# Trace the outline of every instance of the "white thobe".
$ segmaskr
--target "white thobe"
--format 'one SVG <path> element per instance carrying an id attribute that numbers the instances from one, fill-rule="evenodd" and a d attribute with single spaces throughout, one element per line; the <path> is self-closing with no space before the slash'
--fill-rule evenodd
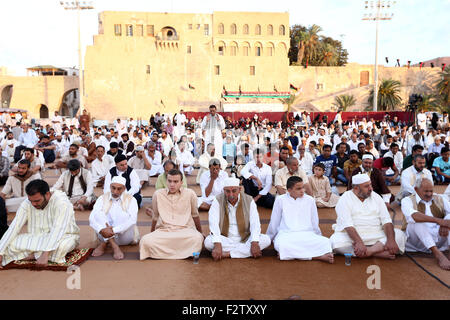
<path id="1" fill-rule="evenodd" d="M 293 155 L 299 160 L 299 164 L 301 168 L 305 171 L 308 176 L 313 174 L 312 170 L 314 162 L 313 157 L 309 152 L 305 152 L 303 158 L 301 159 L 297 148 L 297 152 Z"/>
<path id="2" fill-rule="evenodd" d="M 316 204 L 314 198 L 305 194 L 303 197 L 295 199 L 290 196 L 289 191 L 287 193 L 277 197 L 275 201 L 269 225 L 267 230 L 267 234 L 274 242 L 274 247 L 278 252 L 281 260 L 290 260 L 295 259 L 308 260 L 332 252 L 331 243 L 329 239 L 323 236 L 319 227 L 319 221 Z"/>
<path id="3" fill-rule="evenodd" d="M 166 157 L 168 157 L 171 149 L 172 149 L 174 145 L 172 140 L 169 135 L 168 137 L 167 135 L 166 139 L 161 138 L 160 137 L 158 141 L 160 141 L 162 145 L 163 149 L 163 152 Z"/>
<path id="4" fill-rule="evenodd" d="M 216 120 L 215 117 L 209 120 L 210 114 L 203 118 L 201 126 L 202 130 L 205 130 L 205 153 L 208 144 L 212 142 L 215 146 L 216 154 L 217 158 L 222 156 L 222 150 L 223 140 L 221 131 L 225 129 L 225 122 L 222 116 L 217 113 L 219 120 Z"/>
<path id="5" fill-rule="evenodd" d="M 115 166 L 115 163 L 113 158 L 109 155 L 105 154 L 102 159 L 102 161 L 96 159 L 91 163 L 91 167 L 90 169 L 91 171 L 94 184 L 98 183 L 98 182 L 101 178 L 106 176 L 110 169 Z"/>
<path id="6" fill-rule="evenodd" d="M 84 196 L 88 202 L 91 202 L 93 198 L 94 185 L 91 172 L 86 169 L 82 169 L 80 167 L 80 171 L 75 177 L 71 197 L 68 199 L 73 203 L 74 203 Z M 70 180 L 72 175 L 70 171 L 66 170 L 60 175 L 58 180 L 50 190 L 51 191 L 58 190 L 66 193 L 67 197 L 69 192 Z M 79 179 L 83 171 L 85 173 L 83 178 L 86 185 L 86 191 L 84 191 L 82 187 Z"/>
<path id="7" fill-rule="evenodd" d="M 150 157 L 147 152 L 145 155 L 150 163 L 151 164 L 151 168 L 149 171 L 149 176 L 152 177 L 160 174 L 164 172 L 164 169 L 162 163 L 162 155 L 159 151 L 155 150 L 154 157 L 155 158 Z"/>
<path id="8" fill-rule="evenodd" d="M 52 127 L 54 128 L 57 135 L 61 134 L 62 132 L 61 123 L 62 125 L 62 117 L 58 115 L 59 116 L 53 116 L 51 122 L 52 120 Z M 54 123 L 55 122 L 57 123 Z"/>
<path id="9" fill-rule="evenodd" d="M 384 244 L 388 241 L 382 226 L 388 223 L 393 223 L 382 197 L 373 191 L 369 197 L 362 201 L 356 196 L 352 190 L 348 190 L 340 198 L 335 208 L 337 216 L 337 223 L 332 226 L 334 233 L 330 238 L 334 250 L 339 253 L 342 248 L 348 249 L 349 253 L 353 253 L 352 240 L 347 233 L 345 228 L 354 227 L 360 237 L 365 245 L 373 245 L 378 241 Z M 405 250 L 406 236 L 400 229 L 394 229 L 395 235 L 395 240 L 402 254 Z"/>
<path id="10" fill-rule="evenodd" d="M 203 173 L 200 179 L 200 185 L 202 196 L 198 198 L 198 207 L 203 203 L 209 204 L 210 205 L 216 196 L 223 192 L 224 182 L 228 175 L 224 170 L 220 170 L 217 178 L 214 182 L 213 187 L 210 194 L 206 197 L 206 189 L 211 180 L 210 170 Z"/>
<path id="11" fill-rule="evenodd" d="M 429 248 L 436 246 L 441 251 L 447 251 L 450 245 L 450 236 L 444 237 L 440 236 L 439 233 L 440 226 L 436 223 L 416 222 L 412 216 L 413 214 L 419 212 L 414 209 L 413 204 L 410 198 L 407 197 L 401 200 L 401 209 L 406 219 L 407 223 L 406 236 L 407 234 L 406 250 L 416 252 L 430 252 Z M 441 196 L 444 204 L 445 217 L 444 215 L 444 220 L 450 220 L 450 204 L 445 195 L 440 195 L 434 194 L 433 198 Z M 430 217 L 433 217 L 431 210 L 432 201 L 427 202 L 423 200 L 416 193 L 415 200 L 417 205 L 422 201 L 425 205 L 425 214 Z"/>
<path id="12" fill-rule="evenodd" d="M 113 198 L 110 193 L 99 197 L 94 206 L 89 218 L 89 223 L 96 233 L 101 241 L 105 241 L 107 240 L 100 235 L 100 231 L 105 228 L 107 223 L 109 226 L 113 227 L 115 242 L 119 245 L 128 245 L 132 243 L 137 243 L 139 236 L 136 226 L 137 223 L 138 207 L 136 199 L 133 196 L 125 212 L 122 207 L 123 194 L 118 199 Z M 104 197 L 109 195 L 112 205 L 106 214 L 103 209 Z"/>
<path id="13" fill-rule="evenodd" d="M 395 198 L 400 201 L 402 199 L 407 196 L 415 193 L 414 186 L 416 180 L 420 177 L 425 178 L 431 181 L 433 181 L 432 175 L 430 171 L 425 168 L 420 172 L 415 169 L 414 164 L 404 170 L 401 174 L 401 187 L 399 192 Z"/>
<path id="14" fill-rule="evenodd" d="M 193 167 L 195 160 L 191 153 L 187 150 L 182 151 L 184 152 L 177 152 L 177 160 L 180 165 L 180 170 L 185 173 L 189 175 L 191 174 L 194 169 Z M 185 164 L 190 166 L 184 167 Z"/>
<path id="15" fill-rule="evenodd" d="M 180 113 L 176 115 L 175 119 L 177 123 L 177 129 L 178 137 L 180 137 L 183 135 L 185 135 L 186 131 L 185 124 L 187 121 L 185 114 L 180 114 Z"/>
<path id="16" fill-rule="evenodd" d="M 200 184 L 200 179 L 203 173 L 209 170 L 209 164 L 210 160 L 214 158 L 219 160 L 221 170 L 226 170 L 228 164 L 226 160 L 221 157 L 216 157 L 216 155 L 212 156 L 207 152 L 204 152 L 198 159 L 198 163 L 200 167 L 198 172 L 197 174 L 196 183 Z"/>
<path id="17" fill-rule="evenodd" d="M 249 213 L 250 235 L 246 242 L 241 242 L 242 239 L 239 233 L 236 215 L 237 208 L 241 200 L 239 194 L 238 201 L 234 206 L 227 202 L 229 215 L 229 224 L 228 237 L 223 236 L 219 227 L 220 213 L 220 205 L 215 197 L 210 208 L 208 218 L 210 231 L 210 235 L 206 237 L 204 244 L 207 250 L 212 251 L 214 247 L 214 243 L 222 243 L 222 252 L 230 252 L 230 258 L 246 258 L 251 256 L 251 242 L 259 242 L 259 246 L 261 250 L 267 248 L 271 243 L 270 238 L 266 235 L 261 233 L 260 221 L 256 203 L 252 200 Z"/>

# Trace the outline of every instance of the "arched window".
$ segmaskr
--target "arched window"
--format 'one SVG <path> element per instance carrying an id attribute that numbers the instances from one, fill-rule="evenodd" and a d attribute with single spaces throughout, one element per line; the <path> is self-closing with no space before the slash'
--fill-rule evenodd
<path id="1" fill-rule="evenodd" d="M 262 47 L 261 43 L 257 42 L 255 45 L 255 56 L 262 56 Z"/>
<path id="2" fill-rule="evenodd" d="M 244 42 L 242 45 L 242 55 L 245 56 L 249 56 L 250 48 L 250 44 L 248 42 Z"/>
<path id="3" fill-rule="evenodd" d="M 235 56 L 237 55 L 238 47 L 237 43 L 236 42 L 232 42 L 230 46 L 230 54 L 231 56 Z"/>
<path id="4" fill-rule="evenodd" d="M 218 26 L 218 34 L 224 34 L 224 26 L 221 22 Z"/>
<path id="5" fill-rule="evenodd" d="M 40 114 L 40 118 L 49 118 L 49 112 L 48 107 L 42 104 L 41 104 L 39 112 Z"/>
<path id="6" fill-rule="evenodd" d="M 249 33 L 249 28 L 248 24 L 244 24 L 243 29 L 243 34 L 244 34 L 248 35 Z"/>
<path id="7" fill-rule="evenodd" d="M 269 24 L 267 27 L 267 34 L 269 35 L 273 35 L 273 26 Z"/>
<path id="8" fill-rule="evenodd" d="M 237 29 L 236 24 L 232 24 L 230 27 L 230 34 L 234 34 L 233 35 L 237 33 Z"/>
<path id="9" fill-rule="evenodd" d="M 285 26 L 284 25 L 280 25 L 279 31 L 279 35 L 280 35 L 284 36 L 285 34 Z"/>
<path id="10" fill-rule="evenodd" d="M 261 27 L 258 23 L 255 28 L 255 34 L 257 35 L 261 35 Z"/>

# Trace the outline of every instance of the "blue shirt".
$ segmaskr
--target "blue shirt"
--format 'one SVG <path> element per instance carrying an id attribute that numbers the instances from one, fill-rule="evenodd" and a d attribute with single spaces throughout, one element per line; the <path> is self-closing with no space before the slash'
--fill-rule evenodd
<path id="1" fill-rule="evenodd" d="M 333 166 L 337 166 L 338 162 L 338 160 L 336 156 L 335 155 L 331 155 L 329 158 L 325 159 L 326 158 L 322 155 L 321 155 L 316 158 L 315 164 L 321 163 L 324 164 L 325 168 L 325 172 L 324 175 L 328 177 L 331 177 L 332 171 Z"/>
<path id="2" fill-rule="evenodd" d="M 450 158 L 448 162 L 445 162 L 442 158 L 442 156 L 436 158 L 435 159 L 432 166 L 435 167 L 439 167 L 442 173 L 447 174 L 445 175 L 450 175 Z"/>

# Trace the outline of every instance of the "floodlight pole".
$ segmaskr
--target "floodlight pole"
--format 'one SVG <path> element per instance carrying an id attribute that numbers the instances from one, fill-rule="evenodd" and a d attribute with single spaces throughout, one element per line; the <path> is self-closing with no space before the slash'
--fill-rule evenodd
<path id="1" fill-rule="evenodd" d="M 84 75 L 82 57 L 81 34 L 80 10 L 87 10 L 95 8 L 90 4 L 85 3 L 87 2 L 80 3 L 80 1 L 72 2 L 62 2 L 61 0 L 60 4 L 66 10 L 77 10 L 77 19 L 78 41 L 78 47 L 79 69 L 79 113 L 81 114 L 84 109 Z"/>

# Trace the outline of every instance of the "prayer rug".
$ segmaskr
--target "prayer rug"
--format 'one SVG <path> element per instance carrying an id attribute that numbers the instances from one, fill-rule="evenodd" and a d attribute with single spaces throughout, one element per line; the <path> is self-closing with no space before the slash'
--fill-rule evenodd
<path id="1" fill-rule="evenodd" d="M 83 248 L 81 249 L 76 249 L 70 252 L 66 256 L 66 262 L 58 264 L 58 263 L 49 262 L 46 267 L 36 267 L 36 260 L 26 261 L 14 261 L 5 266 L 0 270 L 15 269 L 28 269 L 38 271 L 44 270 L 61 271 L 66 271 L 70 266 L 77 265 L 81 265 L 85 260 L 89 258 L 94 248 Z"/>

